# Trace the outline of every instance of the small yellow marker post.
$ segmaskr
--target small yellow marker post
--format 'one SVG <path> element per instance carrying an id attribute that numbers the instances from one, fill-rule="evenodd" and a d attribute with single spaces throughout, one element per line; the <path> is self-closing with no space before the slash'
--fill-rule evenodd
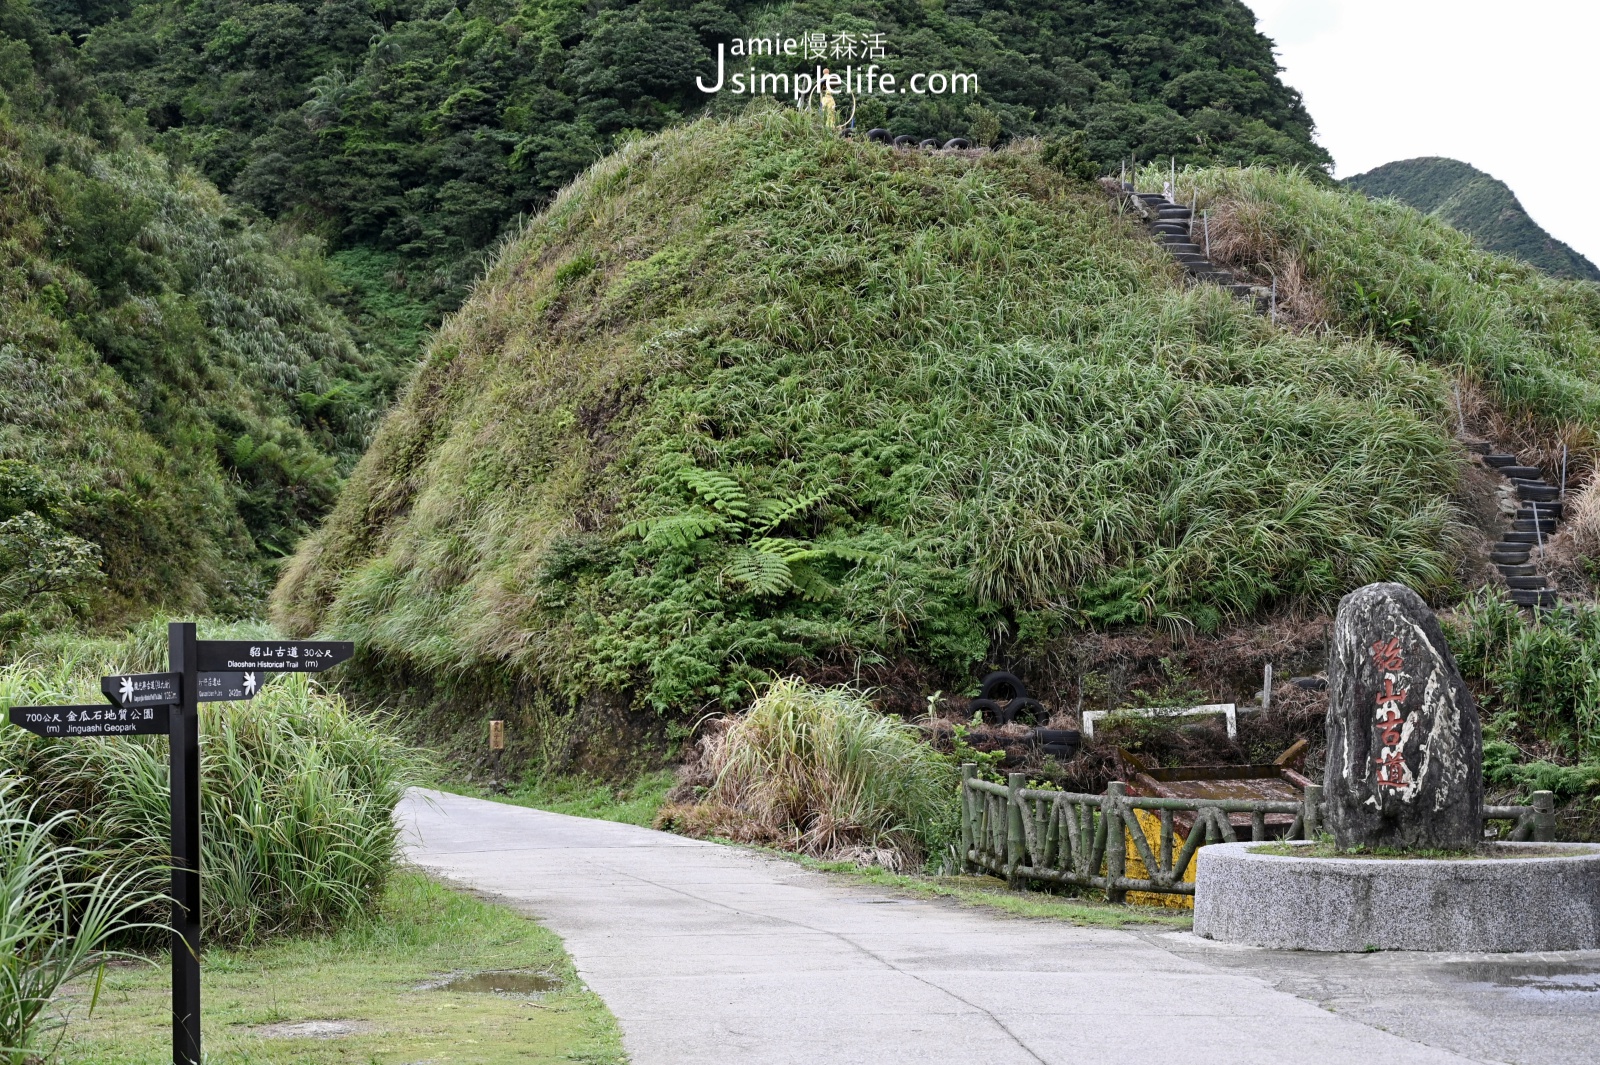
<path id="1" fill-rule="evenodd" d="M 489 746 L 491 751 L 501 751 L 505 748 L 504 733 L 504 720 L 490 720 L 489 725 Z"/>

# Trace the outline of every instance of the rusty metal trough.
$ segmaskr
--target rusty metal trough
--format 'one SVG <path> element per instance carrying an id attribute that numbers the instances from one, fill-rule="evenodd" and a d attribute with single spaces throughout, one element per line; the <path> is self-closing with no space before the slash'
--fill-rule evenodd
<path id="1" fill-rule="evenodd" d="M 1152 798 L 1246 800 L 1299 803 L 1303 801 L 1306 786 L 1315 783 L 1292 767 L 1302 762 L 1309 744 L 1301 738 L 1272 763 L 1222 766 L 1153 767 L 1129 751 L 1119 748 L 1118 754 L 1127 771 L 1127 791 L 1128 795 Z M 1264 817 L 1272 838 L 1282 838 L 1294 823 L 1296 815 L 1288 813 L 1268 813 Z M 1174 814 L 1174 826 L 1186 836 L 1193 827 L 1195 815 L 1186 811 Z M 1247 829 L 1252 824 L 1252 813 L 1235 812 L 1228 815 L 1229 824 Z"/>

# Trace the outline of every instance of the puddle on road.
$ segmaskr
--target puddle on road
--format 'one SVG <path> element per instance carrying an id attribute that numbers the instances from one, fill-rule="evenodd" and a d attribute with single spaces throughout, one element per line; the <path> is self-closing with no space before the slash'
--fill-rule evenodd
<path id="1" fill-rule="evenodd" d="M 561 985 L 560 981 L 549 974 L 514 970 L 460 974 L 424 985 L 424 989 L 474 993 L 486 993 L 510 995 L 540 994 L 559 989 Z"/>
<path id="2" fill-rule="evenodd" d="M 261 1038 L 274 1039 L 329 1039 L 371 1031 L 373 1027 L 369 1022 L 344 1020 L 311 1020 L 296 1022 L 282 1022 L 253 1027 L 252 1031 Z"/>
<path id="3" fill-rule="evenodd" d="M 1446 963 L 1445 970 L 1451 976 L 1473 984 L 1490 986 L 1509 991 L 1518 997 L 1540 1000 L 1582 1001 L 1600 1003 L 1600 960 L 1576 962 L 1549 962 L 1515 961 L 1509 959 Z"/>

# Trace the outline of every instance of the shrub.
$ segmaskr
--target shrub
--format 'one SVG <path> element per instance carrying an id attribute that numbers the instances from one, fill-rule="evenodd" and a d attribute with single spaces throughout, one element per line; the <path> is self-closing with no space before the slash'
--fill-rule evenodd
<path id="1" fill-rule="evenodd" d="M 1480 592 L 1449 620 L 1450 640 L 1462 672 L 1478 689 L 1489 731 L 1499 738 L 1519 737 L 1548 747 L 1568 759 L 1600 759 L 1600 605 L 1566 603 L 1531 618 L 1499 593 Z"/>
<path id="2" fill-rule="evenodd" d="M 919 731 L 896 718 L 876 711 L 863 695 L 847 688 L 820 688 L 792 678 L 778 681 L 741 717 L 705 741 L 713 781 L 700 805 L 668 807 L 660 821 L 694 835 L 721 835 L 745 841 L 771 843 L 814 856 L 867 861 L 894 869 L 920 865 L 925 858 L 942 851 L 957 829 L 957 771 L 953 761 L 922 741 Z"/>
<path id="3" fill-rule="evenodd" d="M 271 681 L 251 703 L 204 703 L 201 710 L 203 933 L 208 938 L 249 943 L 282 932 L 334 927 L 368 905 L 380 895 L 395 858 L 397 837 L 391 814 L 418 763 L 382 727 L 351 712 L 344 702 L 303 674 Z M 169 840 L 167 743 L 163 737 L 45 740 L 8 728 L 0 745 L 0 766 L 16 773 L 53 818 L 72 808 L 85 813 L 51 823 L 63 841 L 84 846 L 120 864 L 132 863 L 157 887 Z M 0 671 L 0 704 L 98 700 L 96 673 L 87 656 L 50 661 L 36 658 Z"/>
<path id="4" fill-rule="evenodd" d="M 38 817 L 38 802 L 25 806 L 16 778 L 0 774 L 0 1061 L 13 1065 L 35 1061 L 46 1035 L 65 1023 L 60 1017 L 50 1017 L 49 1008 L 61 986 L 102 964 L 110 954 L 105 948 L 115 938 L 142 925 L 134 916 L 157 900 L 139 887 L 136 876 L 106 868 L 86 880 L 80 874 L 82 864 L 100 857 L 57 841 L 74 816 L 66 811 L 47 818 Z"/>

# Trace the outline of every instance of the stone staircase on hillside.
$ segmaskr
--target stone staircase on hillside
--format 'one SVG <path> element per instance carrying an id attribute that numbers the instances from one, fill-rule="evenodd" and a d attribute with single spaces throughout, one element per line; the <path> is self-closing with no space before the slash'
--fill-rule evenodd
<path id="1" fill-rule="evenodd" d="M 1545 577 L 1539 574 L 1530 560 L 1533 552 L 1552 536 L 1565 513 L 1560 486 L 1548 484 L 1538 467 L 1520 465 L 1515 455 L 1495 452 L 1491 443 L 1471 442 L 1466 445 L 1488 467 L 1509 480 L 1520 504 L 1511 527 L 1491 549 L 1490 560 L 1499 570 L 1515 603 L 1528 608 L 1550 608 L 1557 604 L 1558 594 Z"/>
<path id="2" fill-rule="evenodd" d="M 1271 291 L 1241 280 L 1229 270 L 1216 265 L 1207 257 L 1206 250 L 1197 240 L 1193 210 L 1189 207 L 1172 202 L 1162 193 L 1136 193 L 1132 186 L 1124 184 L 1122 196 L 1123 202 L 1145 220 L 1152 234 L 1195 282 L 1215 284 L 1227 289 L 1237 298 L 1251 300 L 1258 311 L 1267 311 Z"/>
<path id="3" fill-rule="evenodd" d="M 1552 536 L 1564 514 L 1561 488 L 1546 482 L 1540 468 L 1520 465 L 1515 455 L 1498 453 L 1489 442 L 1475 441 L 1465 444 L 1487 466 L 1508 479 L 1519 504 L 1512 526 L 1492 548 L 1489 557 L 1501 574 L 1515 603 L 1531 610 L 1555 607 L 1559 594 L 1531 563 L 1532 552 Z M 1204 246 L 1197 242 L 1192 208 L 1171 201 L 1164 193 L 1137 193 L 1131 184 L 1122 184 L 1120 202 L 1145 221 L 1151 233 L 1196 283 L 1213 283 L 1229 290 L 1238 299 L 1250 299 L 1258 313 L 1267 313 L 1272 306 L 1273 291 L 1247 282 L 1209 260 Z"/>

